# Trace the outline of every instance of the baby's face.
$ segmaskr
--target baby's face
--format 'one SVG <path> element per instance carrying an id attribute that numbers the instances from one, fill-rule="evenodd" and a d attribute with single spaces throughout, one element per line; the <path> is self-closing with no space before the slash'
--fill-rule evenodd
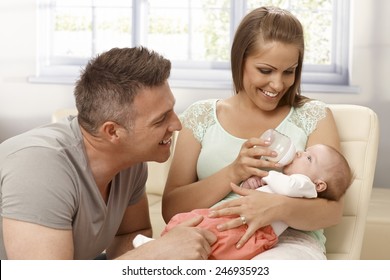
<path id="1" fill-rule="evenodd" d="M 285 166 L 283 172 L 288 175 L 295 174 L 303 174 L 309 177 L 313 181 L 322 177 L 321 175 L 325 172 L 327 165 L 332 163 L 332 159 L 329 150 L 329 148 L 323 145 L 314 145 L 307 148 L 306 151 L 301 151 L 297 152 L 295 157 L 293 161 L 289 165 Z"/>

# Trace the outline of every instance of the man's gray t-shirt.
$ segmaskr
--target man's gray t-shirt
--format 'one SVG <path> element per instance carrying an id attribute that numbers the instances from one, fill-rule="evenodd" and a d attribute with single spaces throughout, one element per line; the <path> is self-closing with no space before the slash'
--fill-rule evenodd
<path id="1" fill-rule="evenodd" d="M 1 207 L 0 234 L 0 259 L 7 259 L 3 242 L 2 217 L 29 222 L 57 229 L 73 230 L 74 254 L 74 259 L 93 259 L 109 246 L 117 232 L 127 206 L 136 203 L 145 191 L 145 184 L 147 177 L 147 168 L 146 163 L 140 163 L 118 173 L 112 180 L 107 205 L 103 200 L 92 175 L 85 153 L 82 136 L 77 118 L 69 117 L 66 121 L 37 128 L 25 133 L 7 140 L 0 144 L 0 183 L 1 187 L 0 198 Z"/>

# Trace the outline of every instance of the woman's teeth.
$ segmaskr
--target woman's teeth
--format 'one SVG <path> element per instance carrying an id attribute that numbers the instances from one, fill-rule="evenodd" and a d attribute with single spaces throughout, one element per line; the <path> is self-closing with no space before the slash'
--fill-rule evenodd
<path id="1" fill-rule="evenodd" d="M 261 89 L 262 92 L 267 96 L 271 97 L 275 97 L 279 94 L 277 93 L 275 93 L 264 90 Z"/>

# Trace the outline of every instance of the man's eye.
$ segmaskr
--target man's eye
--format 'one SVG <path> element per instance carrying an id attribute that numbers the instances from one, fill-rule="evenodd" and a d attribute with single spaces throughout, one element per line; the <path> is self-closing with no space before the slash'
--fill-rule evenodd
<path id="1" fill-rule="evenodd" d="M 155 124 L 157 125 L 161 124 L 165 121 L 166 117 L 164 115 L 164 117 L 156 121 Z"/>
<path id="2" fill-rule="evenodd" d="M 157 124 L 160 124 L 164 122 L 165 118 L 162 119 L 158 121 L 157 120 Z"/>

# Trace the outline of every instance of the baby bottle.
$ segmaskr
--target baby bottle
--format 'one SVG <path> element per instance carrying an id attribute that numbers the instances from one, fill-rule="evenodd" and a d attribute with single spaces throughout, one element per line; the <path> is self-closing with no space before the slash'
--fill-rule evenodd
<path id="1" fill-rule="evenodd" d="M 273 129 L 269 129 L 263 133 L 260 137 L 261 139 L 270 141 L 271 144 L 268 147 L 277 153 L 277 157 L 262 156 L 262 158 L 269 161 L 276 162 L 284 166 L 290 163 L 293 159 L 296 153 L 296 149 L 294 145 L 289 137 Z"/>

